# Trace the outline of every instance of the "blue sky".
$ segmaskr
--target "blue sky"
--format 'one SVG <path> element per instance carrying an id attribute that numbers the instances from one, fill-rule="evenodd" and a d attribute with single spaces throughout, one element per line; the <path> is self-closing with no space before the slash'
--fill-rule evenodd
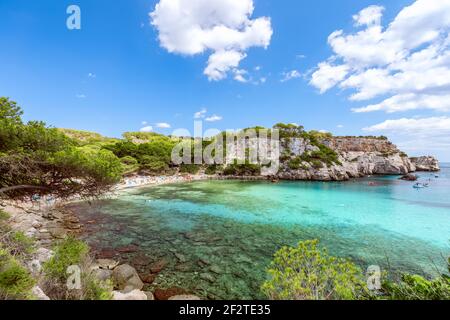
<path id="1" fill-rule="evenodd" d="M 207 108 L 206 118 L 216 115 L 221 121 L 205 122 L 205 128 L 234 129 L 257 125 L 270 126 L 278 122 L 299 123 L 310 129 L 326 130 L 338 135 L 386 134 L 413 154 L 433 153 L 445 160 L 450 160 L 449 147 L 444 143 L 449 136 L 445 130 L 433 133 L 438 142 L 432 146 L 422 141 L 429 141 L 430 136 L 420 135 L 417 145 L 408 127 L 399 132 L 393 129 L 386 120 L 406 119 L 411 121 L 438 118 L 447 123 L 448 109 L 419 107 L 394 113 L 382 108 L 373 112 L 353 112 L 351 108 L 360 108 L 377 103 L 396 94 L 383 92 L 374 98 L 353 101 L 349 98 L 358 88 L 336 84 L 320 93 L 324 83 L 310 84 L 313 73 L 318 71 L 318 63 L 329 61 L 334 67 L 345 63 L 347 57 L 327 42 L 329 35 L 336 30 L 343 30 L 347 35 L 356 32 L 354 15 L 371 5 L 384 7 L 381 23 L 384 29 L 405 7 L 415 4 L 413 0 L 380 1 L 354 0 L 279 1 L 259 0 L 252 1 L 255 9 L 249 20 L 270 16 L 270 26 L 273 32 L 266 49 L 256 45 L 242 50 L 246 55 L 237 68 L 218 81 L 209 79 L 204 70 L 214 49 L 191 55 L 169 51 L 158 39 L 162 26 L 151 26 L 149 13 L 155 10 L 156 0 L 118 0 L 114 1 L 94 0 L 43 0 L 39 1 L 1 0 L 0 5 L 0 37 L 2 45 L 0 52 L 0 96 L 7 96 L 19 103 L 25 111 L 25 119 L 40 119 L 56 127 L 73 128 L 94 131 L 110 136 L 119 136 L 122 132 L 139 130 L 145 126 L 152 126 L 157 132 L 170 133 L 176 128 L 186 128 L 192 131 L 194 114 Z M 68 30 L 66 26 L 66 8 L 73 3 L 81 8 L 81 30 Z M 236 70 L 244 70 L 245 83 L 233 79 Z M 157 128 L 156 123 L 170 123 L 171 129 Z M 432 42 L 420 43 L 412 52 L 425 48 Z M 372 11 L 367 27 L 377 23 Z M 282 81 L 288 72 L 295 76 L 288 81 Z M 449 28 L 445 25 L 436 28 Z"/>

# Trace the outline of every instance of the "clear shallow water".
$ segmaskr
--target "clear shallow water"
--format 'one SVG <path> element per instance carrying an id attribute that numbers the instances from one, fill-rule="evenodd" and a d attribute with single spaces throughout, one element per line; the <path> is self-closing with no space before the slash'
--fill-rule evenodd
<path id="1" fill-rule="evenodd" d="M 168 264 L 159 274 L 153 286 L 158 287 L 178 286 L 206 297 L 240 299 L 261 298 L 259 288 L 265 277 L 265 272 L 274 252 L 284 245 L 294 245 L 300 240 L 317 239 L 334 255 L 351 258 L 364 269 L 373 264 L 379 265 L 395 274 L 406 272 L 434 275 L 445 270 L 445 257 L 450 256 L 450 167 L 444 167 L 437 180 L 433 174 L 422 173 L 420 181 L 431 183 L 429 189 L 412 189 L 413 182 L 398 181 L 398 177 L 376 177 L 347 182 L 332 183 L 310 182 L 283 182 L 276 184 L 264 182 L 210 181 L 145 188 L 128 192 L 117 199 L 71 205 L 86 225 L 85 238 L 100 256 L 121 250 L 120 259 L 132 263 L 143 276 L 151 273 L 151 264 L 163 260 Z"/>

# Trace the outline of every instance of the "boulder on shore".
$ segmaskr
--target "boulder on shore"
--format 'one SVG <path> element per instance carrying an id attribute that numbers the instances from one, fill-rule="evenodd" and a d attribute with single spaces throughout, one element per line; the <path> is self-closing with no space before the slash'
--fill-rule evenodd
<path id="1" fill-rule="evenodd" d="M 42 301 L 47 301 L 51 299 L 43 292 L 43 290 L 38 286 L 36 286 L 32 288 L 31 292 L 35 299 Z"/>
<path id="2" fill-rule="evenodd" d="M 142 291 L 136 289 L 129 292 L 118 291 L 114 291 L 112 292 L 113 296 L 113 300 L 120 301 L 142 300 L 148 300 L 147 294 Z"/>
<path id="3" fill-rule="evenodd" d="M 114 282 L 118 289 L 125 292 L 129 292 L 135 290 L 135 289 L 140 290 L 142 289 L 144 285 L 139 276 L 136 270 L 131 266 L 127 264 L 119 266 L 115 268 L 112 274 Z"/>

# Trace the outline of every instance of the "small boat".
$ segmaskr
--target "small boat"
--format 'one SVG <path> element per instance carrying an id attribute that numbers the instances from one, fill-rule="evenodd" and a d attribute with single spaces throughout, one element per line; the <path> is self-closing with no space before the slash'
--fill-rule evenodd
<path id="1" fill-rule="evenodd" d="M 413 188 L 418 189 L 428 188 L 429 186 L 429 184 L 416 183 L 413 187 Z"/>

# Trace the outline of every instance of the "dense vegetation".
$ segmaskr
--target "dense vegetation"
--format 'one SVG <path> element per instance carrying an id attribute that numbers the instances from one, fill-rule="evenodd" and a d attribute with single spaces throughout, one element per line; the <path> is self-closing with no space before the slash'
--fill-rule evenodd
<path id="1" fill-rule="evenodd" d="M 89 247 L 84 243 L 71 237 L 67 237 L 58 243 L 54 248 L 55 255 L 49 261 L 43 265 L 43 269 L 45 276 L 42 282 L 42 286 L 51 299 L 64 300 L 108 300 L 112 299 L 113 284 L 109 281 L 101 281 L 96 277 L 89 254 Z M 81 276 L 80 290 L 68 290 L 66 284 L 70 275 L 66 272 L 70 266 L 80 266 Z"/>
<path id="2" fill-rule="evenodd" d="M 0 209 L 0 300 L 31 300 L 36 299 L 32 290 L 36 285 L 40 286 L 51 299 L 59 300 L 63 299 L 80 300 L 107 300 L 112 298 L 112 286 L 110 282 L 98 280 L 92 267 L 88 247 L 85 243 L 70 237 L 60 241 L 54 248 L 55 255 L 43 266 L 44 273 L 40 276 L 32 274 L 26 266 L 31 259 L 35 250 L 33 240 L 22 233 L 12 230 L 7 223 L 8 215 Z M 81 290 L 69 290 L 66 285 L 68 279 L 67 268 L 73 265 L 81 266 Z"/>
<path id="3" fill-rule="evenodd" d="M 380 280 L 381 288 L 377 291 L 370 291 L 367 284 L 366 279 L 360 268 L 351 261 L 330 256 L 326 250 L 318 247 L 318 240 L 299 242 L 298 247 L 284 247 L 276 253 L 268 271 L 269 278 L 262 286 L 262 291 L 268 298 L 276 300 L 360 300 L 371 299 L 394 300 L 450 300 L 450 277 L 444 274 L 437 278 L 430 280 L 418 275 L 404 274 L 399 282 L 389 280 L 387 274 L 382 275 Z M 450 257 L 448 263 L 448 269 L 450 273 Z"/>
<path id="4" fill-rule="evenodd" d="M 23 261 L 28 258 L 33 251 L 32 244 L 32 240 L 26 237 L 23 233 L 12 231 L 6 222 L 9 217 L 6 212 L 0 209 L 0 300 L 5 299 L 33 299 L 31 291 L 36 282 L 28 270 L 24 266 Z"/>
<path id="5" fill-rule="evenodd" d="M 175 146 L 181 142 L 191 150 L 190 159 L 193 164 L 195 150 L 203 152 L 207 149 L 218 145 L 219 138 L 225 137 L 226 131 L 211 140 L 203 140 L 165 136 L 157 133 L 139 132 L 128 132 L 123 135 L 123 139 L 106 138 L 96 133 L 67 129 L 59 129 L 48 127 L 43 122 L 31 121 L 23 124 L 21 107 L 7 98 L 0 98 L 0 191 L 10 197 L 21 198 L 36 194 L 52 194 L 62 197 L 78 194 L 82 196 L 96 196 L 106 191 L 123 176 L 136 174 L 153 175 L 170 175 L 175 173 L 196 174 L 200 172 L 238 176 L 261 175 L 261 165 L 251 163 L 247 160 L 242 164 L 233 163 L 224 166 L 212 163 L 178 165 L 172 162 L 172 153 Z M 279 123 L 273 127 L 278 130 L 285 151 L 280 160 L 290 169 L 300 169 L 319 168 L 340 164 L 337 154 L 321 142 L 331 137 L 331 134 L 314 131 L 306 132 L 302 126 Z M 289 148 L 292 139 L 302 139 L 316 148 L 301 155 L 293 155 Z M 251 130 L 258 135 L 265 129 L 270 139 L 273 131 L 262 127 L 253 127 L 240 131 L 237 135 L 246 136 Z M 222 151 L 225 159 L 228 151 L 225 144 L 222 150 L 214 150 L 213 156 Z"/>
<path id="6" fill-rule="evenodd" d="M 6 98 L 0 98 L 0 191 L 12 198 L 22 198 L 35 193 L 46 194 L 54 194 L 61 197 L 65 197 L 77 194 L 81 196 L 95 196 L 109 189 L 111 185 L 120 180 L 122 174 L 122 170 L 119 160 L 109 151 L 84 145 L 69 137 L 58 129 L 47 127 L 44 122 L 31 121 L 27 123 L 21 122 L 22 111 L 16 103 Z"/>
<path id="7" fill-rule="evenodd" d="M 360 299 L 368 295 L 368 291 L 365 287 L 364 278 L 360 269 L 349 261 L 329 256 L 326 250 L 318 248 L 318 241 L 307 241 L 299 243 L 296 248 L 284 247 L 276 253 L 270 269 L 268 271 L 271 279 L 263 284 L 262 290 L 269 298 L 277 300 L 347 300 Z"/>

